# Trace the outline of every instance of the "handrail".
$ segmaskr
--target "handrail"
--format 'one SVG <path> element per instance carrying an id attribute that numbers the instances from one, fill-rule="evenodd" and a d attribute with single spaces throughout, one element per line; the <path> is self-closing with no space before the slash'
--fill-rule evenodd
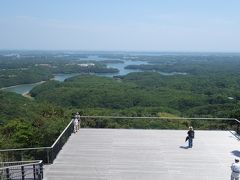
<path id="1" fill-rule="evenodd" d="M 240 120 L 236 119 L 233 120 L 238 121 L 236 122 L 240 123 Z"/>
<path id="2" fill-rule="evenodd" d="M 3 149 L 1 150 L 0 148 L 0 152 L 11 151 L 17 151 L 32 150 L 39 150 L 44 149 L 42 150 L 46 149 L 50 149 L 54 147 L 54 146 L 59 140 L 70 125 L 71 125 L 72 121 L 70 121 L 68 125 L 66 127 L 54 142 L 51 146 L 45 147 L 41 147 L 29 148 L 25 148 L 11 149 Z"/>
<path id="3" fill-rule="evenodd" d="M 38 160 L 34 161 L 22 161 L 10 162 L 10 163 L 14 164 L 15 163 L 20 163 L 16 165 L 11 165 L 5 166 L 0 168 L 0 179 L 4 179 L 8 180 L 15 179 L 31 179 L 42 180 L 43 178 L 43 161 L 41 160 Z M 8 164 L 9 162 L 8 162 L 4 164 Z"/>
<path id="4" fill-rule="evenodd" d="M 31 150 L 38 150 L 45 149 L 49 149 L 52 147 L 38 147 L 34 148 L 25 148 L 11 149 L 1 149 L 0 152 L 11 151 L 18 151 Z"/>
<path id="5" fill-rule="evenodd" d="M 72 119 L 70 122 L 63 131 L 58 137 L 55 141 L 50 148 L 53 148 L 62 136 L 73 122 L 72 123 Z"/>
<path id="6" fill-rule="evenodd" d="M 20 162 L 18 163 L 23 162 L 23 163 L 24 164 L 14 165 L 8 166 L 0 167 L 0 170 L 8 168 L 19 167 L 24 166 L 22 165 L 30 166 L 38 164 L 40 164 L 44 161 L 40 160 L 36 160 L 33 164 L 33 160 L 32 162 L 30 161 L 14 161 L 16 162 Z M 3 165 L 5 163 L 9 163 L 9 162 L 3 162 Z M 28 163 L 24 163 L 25 162 L 30 162 Z M 10 164 L 11 163 L 13 162 L 10 162 Z"/>
<path id="7" fill-rule="evenodd" d="M 182 120 L 235 120 L 239 122 L 240 124 L 240 121 L 234 118 L 192 118 L 176 117 L 141 117 L 143 116 L 139 117 L 135 116 L 131 117 L 125 116 L 81 116 L 81 118 L 102 118 L 119 119 L 165 119 Z"/>
<path id="8" fill-rule="evenodd" d="M 45 158 L 44 162 L 47 163 L 52 163 L 54 159 L 55 159 L 58 153 L 64 144 L 65 143 L 64 139 L 66 139 L 71 135 L 72 131 L 70 128 L 70 127 L 72 124 L 72 120 L 71 120 L 66 127 L 54 142 L 51 146 L 47 147 L 41 147 L 25 148 L 13 149 L 15 148 L 9 149 L 4 149 L 0 150 L 0 153 L 22 152 L 21 156 L 20 154 L 22 160 L 23 159 L 22 156 L 24 151 L 26 151 L 37 150 L 35 151 L 43 150 L 44 153 L 46 153 L 43 158 L 42 154 L 40 159 Z M 66 132 L 67 136 L 68 137 L 63 137 Z M 68 131 L 68 132 L 65 131 L 69 130 Z M 36 158 L 36 155 L 35 156 Z"/>
<path id="9" fill-rule="evenodd" d="M 0 162 L 4 164 L 5 163 L 29 163 L 41 161 L 42 160 L 31 160 L 27 161 L 18 161 L 4 162 Z"/>

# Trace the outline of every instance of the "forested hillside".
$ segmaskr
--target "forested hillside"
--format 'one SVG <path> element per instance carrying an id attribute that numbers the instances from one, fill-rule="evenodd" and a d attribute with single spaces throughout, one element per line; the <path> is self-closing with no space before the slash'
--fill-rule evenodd
<path id="1" fill-rule="evenodd" d="M 54 81 L 50 81 L 44 84 L 34 88 L 31 92 L 32 96 L 36 98 L 37 101 L 47 101 L 59 106 L 85 109 L 88 108 L 104 108 L 118 110 L 132 108 L 159 108 L 159 112 L 156 113 L 164 112 L 174 114 L 179 116 L 196 117 L 230 117 L 234 111 L 238 109 L 239 105 L 238 101 L 240 97 L 238 76 L 217 76 L 213 75 L 193 76 L 183 76 L 179 75 L 173 76 L 164 76 L 157 73 L 131 73 L 119 80 L 94 76 L 79 76 L 71 78 L 62 83 Z M 234 99 L 229 98 L 234 96 Z"/>
<path id="2" fill-rule="evenodd" d="M 0 91 L 0 129 L 0 148 L 15 148 L 26 147 L 47 146 L 51 145 L 67 124 L 69 121 L 69 114 L 67 114 L 67 110 L 60 107 L 54 106 L 48 103 L 36 103 L 36 102 L 17 94 Z"/>

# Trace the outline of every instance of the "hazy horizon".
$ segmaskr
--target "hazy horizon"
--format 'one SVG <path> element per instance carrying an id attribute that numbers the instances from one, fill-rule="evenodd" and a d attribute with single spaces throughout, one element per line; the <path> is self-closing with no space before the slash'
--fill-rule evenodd
<path id="1" fill-rule="evenodd" d="M 90 50 L 66 49 L 0 49 L 0 52 L 8 51 L 13 52 L 68 52 L 85 53 L 164 53 L 168 53 L 191 54 L 205 54 L 203 53 L 210 54 L 240 54 L 240 50 L 239 52 L 235 51 L 155 51 L 137 50 L 99 50 Z"/>
<path id="2" fill-rule="evenodd" d="M 62 0 L 55 0 L 49 1 L 45 0 L 39 1 L 22 0 L 22 1 L 13 0 L 0 2 L 1 9 L 0 14 L 0 50 L 25 50 L 56 51 L 107 51 L 140 52 L 177 52 L 236 53 L 240 52 L 240 16 L 240 1 L 236 0 L 229 1 L 219 0 L 215 0 L 209 1 L 205 0 L 199 1 L 185 0 L 181 1 L 175 0 L 170 0 L 166 2 L 162 2 L 157 0 L 130 0 L 115 1 L 105 0 L 99 1 L 95 0 L 83 1 L 74 0 L 70 1 Z"/>

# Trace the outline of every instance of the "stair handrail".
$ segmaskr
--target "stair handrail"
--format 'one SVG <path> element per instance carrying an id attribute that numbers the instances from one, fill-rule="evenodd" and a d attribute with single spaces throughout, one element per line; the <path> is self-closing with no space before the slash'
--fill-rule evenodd
<path id="1" fill-rule="evenodd" d="M 39 164 L 43 162 L 42 160 L 35 160 L 31 161 L 21 161 L 7 162 L 2 162 L 2 164 L 13 163 L 21 163 L 23 164 L 12 165 L 4 166 L 0 167 L 0 170 L 13 167 L 20 167 L 24 165 L 28 165 L 29 166 Z"/>
<path id="2" fill-rule="evenodd" d="M 43 164 L 42 160 L 36 160 L 34 161 L 21 161 L 9 162 L 5 162 L 5 164 L 12 163 L 12 164 L 17 163 L 19 164 L 15 165 L 11 165 L 0 167 L 0 179 L 8 179 L 6 180 L 14 179 L 33 179 L 42 180 L 43 178 Z M 2 164 L 4 164 L 3 162 Z M 27 175 L 27 178 L 26 177 Z"/>

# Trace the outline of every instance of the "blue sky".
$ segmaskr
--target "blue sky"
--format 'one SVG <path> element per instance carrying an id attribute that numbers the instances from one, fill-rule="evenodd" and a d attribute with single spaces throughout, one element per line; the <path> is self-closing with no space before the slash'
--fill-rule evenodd
<path id="1" fill-rule="evenodd" d="M 114 51 L 118 50 L 125 51 L 173 51 L 236 52 L 240 52 L 240 0 L 165 0 L 74 0 L 2 0 L 0 3 L 0 49 L 30 49 L 53 50 L 110 50 Z"/>

